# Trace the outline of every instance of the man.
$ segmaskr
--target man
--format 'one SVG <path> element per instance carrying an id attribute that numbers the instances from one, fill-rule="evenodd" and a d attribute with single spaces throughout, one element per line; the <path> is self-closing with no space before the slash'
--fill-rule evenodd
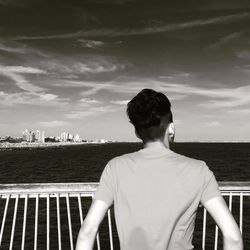
<path id="1" fill-rule="evenodd" d="M 134 125 L 136 136 L 143 141 L 144 148 L 136 152 L 116 157 L 109 161 L 102 173 L 99 186 L 93 199 L 91 206 L 78 235 L 76 250 L 92 250 L 98 228 L 109 207 L 114 203 L 115 217 L 121 250 L 184 250 L 193 249 L 192 241 L 196 212 L 200 202 L 211 215 L 221 230 L 223 235 L 224 250 L 243 250 L 243 245 L 240 231 L 223 198 L 220 193 L 217 182 L 213 173 L 203 161 L 193 159 L 175 153 L 169 149 L 169 141 L 173 140 L 174 134 L 171 109 L 171 105 L 167 97 L 163 94 L 150 89 L 144 89 L 128 103 L 127 112 L 130 122 Z"/>

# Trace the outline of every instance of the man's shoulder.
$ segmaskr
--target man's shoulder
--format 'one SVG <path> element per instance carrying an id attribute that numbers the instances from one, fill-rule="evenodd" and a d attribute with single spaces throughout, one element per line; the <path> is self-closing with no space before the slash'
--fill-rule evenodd
<path id="1" fill-rule="evenodd" d="M 179 165 L 199 170 L 203 170 L 208 167 L 205 161 L 197 159 L 180 154 L 175 152 L 171 150 L 171 153 L 167 155 L 166 160 L 167 164 L 168 160 L 177 165 Z M 126 164 L 126 165 L 132 162 L 133 162 L 133 165 L 136 161 L 140 161 L 141 158 L 140 151 L 134 151 L 136 152 L 126 153 L 124 154 L 113 158 L 107 163 L 109 164 L 111 168 L 120 166 Z"/>
<path id="2" fill-rule="evenodd" d="M 176 163 L 184 164 L 190 167 L 193 166 L 191 167 L 202 169 L 206 168 L 207 166 L 205 161 L 197 159 L 190 157 L 177 153 L 176 153 L 172 151 L 173 153 L 173 155 L 176 161 Z"/>
<path id="3" fill-rule="evenodd" d="M 138 151 L 134 151 L 136 152 L 126 153 L 115 157 L 110 160 L 109 160 L 108 164 L 111 165 L 116 165 L 121 163 L 132 159 L 136 156 Z"/>

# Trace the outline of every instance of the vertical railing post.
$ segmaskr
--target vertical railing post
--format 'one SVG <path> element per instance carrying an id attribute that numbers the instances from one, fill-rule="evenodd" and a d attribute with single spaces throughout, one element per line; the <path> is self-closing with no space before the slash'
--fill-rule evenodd
<path id="1" fill-rule="evenodd" d="M 36 199 L 35 212 L 35 225 L 34 240 L 34 250 L 37 250 L 37 243 L 38 227 L 38 216 L 39 200 L 39 195 L 36 195 Z"/>
<path id="2" fill-rule="evenodd" d="M 110 245 L 110 249 L 113 250 L 113 241 L 112 230 L 111 215 L 110 209 L 108 209 L 108 219 L 109 231 Z"/>
<path id="3" fill-rule="evenodd" d="M 80 222 L 82 226 L 83 220 L 82 207 L 81 198 L 81 194 L 79 194 L 77 195 L 78 199 L 78 206 L 79 208 Z"/>
<path id="4" fill-rule="evenodd" d="M 244 193 L 240 192 L 240 231 L 242 235 L 243 233 L 242 229 L 243 225 L 243 194 Z"/>
<path id="5" fill-rule="evenodd" d="M 16 220 L 17 212 L 19 197 L 19 195 L 16 196 L 14 211 L 13 218 L 13 220 L 11 234 L 10 243 L 9 250 L 12 250 L 13 246 L 14 236 L 15 232 Z"/>
<path id="6" fill-rule="evenodd" d="M 56 196 L 57 212 L 57 218 L 58 234 L 58 249 L 61 250 L 61 229 L 60 214 L 60 206 L 59 195 L 57 192 Z"/>
<path id="7" fill-rule="evenodd" d="M 73 250 L 74 246 L 73 245 L 72 228 L 71 218 L 70 207 L 69 199 L 69 195 L 67 192 L 66 196 L 66 200 L 67 210 L 68 220 L 69 232 L 70 244 L 71 250 Z"/>
<path id="8" fill-rule="evenodd" d="M 23 226 L 22 237 L 22 241 L 21 250 L 24 250 L 25 248 L 24 249 L 25 245 L 25 241 L 26 229 L 27 213 L 28 197 L 28 195 L 25 195 L 24 211 Z"/>
<path id="9" fill-rule="evenodd" d="M 46 233 L 47 237 L 47 250 L 51 249 L 50 248 L 50 194 L 48 194 L 47 199 L 47 235 Z"/>
<path id="10" fill-rule="evenodd" d="M 4 229 L 6 218 L 8 208 L 10 195 L 8 195 L 6 199 L 4 211 L 2 222 L 0 234 L 0 245 L 1 247 L 2 240 Z"/>
<path id="11" fill-rule="evenodd" d="M 202 238 L 202 250 L 205 250 L 205 246 L 206 234 L 206 225 L 207 211 L 205 207 L 203 209 L 203 223 Z"/>

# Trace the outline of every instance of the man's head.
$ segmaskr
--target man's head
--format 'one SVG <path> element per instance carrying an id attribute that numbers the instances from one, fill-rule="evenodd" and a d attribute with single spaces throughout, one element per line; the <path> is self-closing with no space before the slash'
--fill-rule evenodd
<path id="1" fill-rule="evenodd" d="M 164 139 L 165 134 L 169 124 L 173 122 L 172 114 L 171 109 L 171 104 L 167 97 L 163 93 L 157 92 L 151 89 L 144 89 L 136 95 L 127 105 L 127 114 L 129 118 L 131 123 L 134 125 L 137 136 L 145 142 L 158 140 L 160 139 Z"/>

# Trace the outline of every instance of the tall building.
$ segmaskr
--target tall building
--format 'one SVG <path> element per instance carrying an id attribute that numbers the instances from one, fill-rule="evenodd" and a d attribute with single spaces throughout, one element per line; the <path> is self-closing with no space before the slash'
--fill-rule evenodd
<path id="1" fill-rule="evenodd" d="M 76 142 L 81 142 L 81 139 L 79 135 L 77 133 L 74 137 L 73 141 Z"/>
<path id="2" fill-rule="evenodd" d="M 23 130 L 22 137 L 23 141 L 31 142 L 31 134 L 29 130 L 27 129 L 26 128 L 24 132 Z"/>
<path id="3" fill-rule="evenodd" d="M 68 138 L 68 133 L 64 132 L 62 134 L 61 132 L 60 141 L 63 142 L 67 142 Z"/>
<path id="4" fill-rule="evenodd" d="M 45 143 L 45 131 L 42 131 L 41 134 L 40 142 L 43 143 Z"/>
<path id="5" fill-rule="evenodd" d="M 23 141 L 32 142 L 37 142 L 44 143 L 45 141 L 45 132 L 43 131 L 38 130 L 32 131 L 27 130 L 29 129 L 24 129 L 26 130 L 22 133 L 22 137 Z"/>

